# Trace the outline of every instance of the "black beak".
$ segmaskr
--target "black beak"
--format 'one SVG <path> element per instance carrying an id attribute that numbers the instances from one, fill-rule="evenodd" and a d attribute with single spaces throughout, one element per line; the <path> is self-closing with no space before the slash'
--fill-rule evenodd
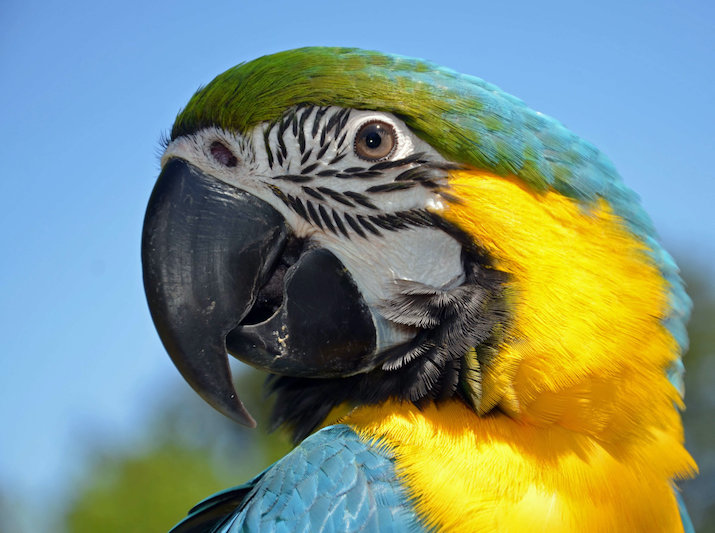
<path id="1" fill-rule="evenodd" d="M 298 247 L 281 214 L 263 200 L 205 174 L 184 160 L 174 159 L 165 165 L 158 179 L 148 205 L 143 229 L 142 252 L 145 290 L 154 323 L 168 353 L 186 381 L 213 407 L 239 423 L 253 427 L 255 422 L 241 402 L 233 386 L 227 355 L 227 345 L 232 354 L 249 364 L 272 373 L 318 378 L 350 375 L 368 370 L 375 365 L 376 333 L 372 315 L 348 271 L 329 250 L 311 247 Z"/>
<path id="2" fill-rule="evenodd" d="M 208 403 L 227 416 L 242 424 L 253 427 L 255 423 L 235 392 L 226 354 L 225 337 L 250 310 L 258 292 L 283 246 L 287 233 L 282 216 L 269 205 L 253 196 L 208 176 L 184 161 L 176 159 L 166 164 L 158 179 L 149 202 L 145 218 L 142 243 L 142 256 L 145 289 L 153 320 L 167 351 L 184 378 Z"/>

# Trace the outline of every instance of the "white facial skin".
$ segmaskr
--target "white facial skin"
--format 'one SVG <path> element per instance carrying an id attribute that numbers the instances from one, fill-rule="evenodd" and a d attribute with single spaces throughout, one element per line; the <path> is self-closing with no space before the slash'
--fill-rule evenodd
<path id="1" fill-rule="evenodd" d="M 366 222 L 381 234 L 376 235 L 358 222 L 360 233 L 350 226 L 346 215 L 354 222 L 385 214 L 427 209 L 436 213 L 442 209 L 442 200 L 434 187 L 403 179 L 396 182 L 395 178 L 427 161 L 437 166 L 447 163 L 432 147 L 412 134 L 404 123 L 389 113 L 363 111 L 305 107 L 295 110 L 295 120 L 288 116 L 283 125 L 262 123 L 245 135 L 209 128 L 176 139 L 168 145 L 161 159 L 162 168 L 173 157 L 187 161 L 209 175 L 258 197 L 280 212 L 295 235 L 309 240 L 313 246 L 329 249 L 349 271 L 373 314 L 378 335 L 377 344 L 380 350 L 405 342 L 414 332 L 390 322 L 377 313 L 378 305 L 396 295 L 396 280 L 408 280 L 439 288 L 451 288 L 464 282 L 460 243 L 443 231 L 433 226 L 417 227 L 408 223 L 394 232 Z M 391 126 L 395 134 L 396 146 L 385 159 L 374 161 L 363 159 L 355 152 L 355 137 L 362 126 L 377 120 Z M 309 201 L 317 214 L 320 207 L 334 224 L 332 230 L 323 222 L 322 227 L 301 217 L 285 198 L 290 197 L 299 199 L 305 207 Z M 377 163 L 401 160 L 415 153 L 421 153 L 420 160 L 358 176 L 360 168 L 366 171 Z M 235 166 L 228 166 L 210 149 L 218 141 L 236 157 Z M 433 170 L 429 181 L 438 186 L 445 186 L 445 171 Z M 375 186 L 404 183 L 405 189 L 389 190 L 374 190 Z M 333 213 L 342 221 L 349 238 L 335 224 Z M 355 197 L 366 199 L 373 207 L 362 205 Z M 317 174 L 331 170 L 338 176 Z"/>

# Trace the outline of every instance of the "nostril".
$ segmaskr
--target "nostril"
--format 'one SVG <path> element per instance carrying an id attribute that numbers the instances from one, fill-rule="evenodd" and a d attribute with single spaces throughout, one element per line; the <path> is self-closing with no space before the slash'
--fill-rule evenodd
<path id="1" fill-rule="evenodd" d="M 235 167 L 238 161 L 237 157 L 233 154 L 231 150 L 222 143 L 218 141 L 214 141 L 210 147 L 210 151 L 215 160 L 227 167 Z"/>

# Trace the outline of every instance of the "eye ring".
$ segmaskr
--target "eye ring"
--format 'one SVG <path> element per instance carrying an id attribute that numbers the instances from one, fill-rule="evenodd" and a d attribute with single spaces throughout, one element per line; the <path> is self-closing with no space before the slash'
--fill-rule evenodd
<path id="1" fill-rule="evenodd" d="M 355 136 L 354 147 L 354 152 L 360 158 L 372 162 L 388 159 L 394 152 L 398 145 L 396 132 L 394 127 L 390 124 L 384 121 L 378 120 L 373 120 L 361 125 Z"/>
<path id="2" fill-rule="evenodd" d="M 223 143 L 217 140 L 212 142 L 209 149 L 214 159 L 223 166 L 231 168 L 237 166 L 238 160 L 231 150 Z"/>

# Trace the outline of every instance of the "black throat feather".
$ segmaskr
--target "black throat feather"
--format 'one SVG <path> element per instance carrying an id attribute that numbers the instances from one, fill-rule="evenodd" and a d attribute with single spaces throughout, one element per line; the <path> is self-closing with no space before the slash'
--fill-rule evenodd
<path id="1" fill-rule="evenodd" d="M 285 425 L 291 432 L 294 442 L 300 441 L 318 427 L 335 407 L 345 404 L 353 406 L 379 404 L 388 400 L 409 401 L 420 407 L 430 402 L 440 402 L 456 396 L 474 408 L 479 403 L 481 392 L 481 368 L 489 363 L 501 340 L 508 314 L 505 291 L 506 274 L 493 268 L 488 257 L 452 227 L 448 233 L 457 236 L 464 245 L 462 259 L 466 278 L 461 285 L 445 290 L 410 281 L 399 281 L 397 293 L 379 309 L 385 318 L 406 326 L 417 328 L 419 333 L 410 341 L 382 353 L 380 366 L 366 373 L 340 378 L 307 378 L 271 375 L 267 380 L 268 390 L 277 397 L 271 419 L 272 429 Z"/>

